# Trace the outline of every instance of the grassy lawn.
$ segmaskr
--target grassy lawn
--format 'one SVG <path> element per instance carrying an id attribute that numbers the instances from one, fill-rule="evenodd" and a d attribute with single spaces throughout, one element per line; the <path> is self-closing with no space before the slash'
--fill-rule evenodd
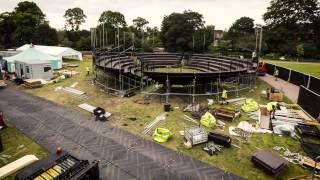
<path id="1" fill-rule="evenodd" d="M 187 68 L 156 68 L 155 71 L 158 72 L 164 72 L 179 73 L 189 73 L 198 72 L 202 72 L 200 71 L 195 69 Z"/>
<path id="2" fill-rule="evenodd" d="M 34 95 L 39 96 L 58 103 L 87 115 L 90 114 L 76 106 L 82 103 L 87 103 L 105 108 L 108 111 L 114 114 L 107 123 L 111 124 L 116 127 L 119 127 L 139 136 L 143 136 L 142 132 L 145 126 L 154 120 L 156 116 L 160 115 L 163 111 L 163 106 L 160 102 L 159 97 L 154 98 L 150 105 L 136 104 L 134 100 L 143 100 L 143 95 L 139 94 L 133 97 L 127 98 L 121 98 L 110 96 L 92 84 L 91 77 L 85 76 L 85 67 L 91 67 L 91 60 L 86 60 L 83 62 L 72 62 L 80 65 L 75 69 L 79 74 L 67 79 L 60 83 L 47 85 L 39 89 L 25 90 Z M 178 133 L 185 128 L 194 126 L 194 124 L 183 119 L 183 113 L 181 109 L 186 105 L 186 101 L 180 97 L 170 97 L 170 104 L 174 107 L 174 111 L 170 112 L 166 120 L 160 123 L 157 127 L 164 127 L 172 131 L 173 135 L 169 142 L 160 144 L 169 148 L 195 158 L 211 165 L 233 173 L 247 179 L 274 179 L 274 177 L 269 176 L 259 169 L 255 168 L 251 161 L 251 155 L 259 149 L 271 149 L 275 146 L 282 146 L 288 148 L 293 152 L 297 152 L 304 153 L 301 148 L 299 142 L 287 136 L 279 136 L 267 134 L 253 134 L 249 139 L 249 144 L 244 144 L 233 138 L 234 143 L 241 147 L 240 149 L 234 147 L 224 150 L 216 156 L 210 156 L 202 150 L 203 145 L 199 145 L 187 151 L 183 146 L 183 137 Z M 244 91 L 240 93 L 240 97 L 246 97 L 253 98 L 261 104 L 267 104 L 267 99 L 259 97 L 261 90 L 266 89 L 269 85 L 258 79 L 257 86 L 254 92 Z M 69 86 L 75 82 L 80 83 L 75 87 L 87 93 L 89 99 L 83 99 L 71 96 L 63 91 L 53 91 L 57 86 Z M 296 165 L 290 164 L 288 169 L 285 172 L 276 178 L 281 179 L 286 179 L 290 177 L 294 177 L 300 175 L 310 175 L 312 171 L 304 169 Z M 252 123 L 256 123 L 243 112 L 241 117 L 234 122 L 226 122 L 227 126 L 224 130 L 214 129 L 208 129 L 208 130 L 228 135 L 228 126 L 235 126 L 241 121 L 246 120 Z M 207 104 L 206 98 L 197 98 L 198 102 L 203 105 Z M 151 136 L 147 135 L 145 138 L 152 140 Z M 230 106 L 238 109 L 241 106 Z M 220 105 L 213 105 L 212 108 Z M 137 120 L 130 120 L 135 117 Z M 230 98 L 234 97 L 231 93 Z M 284 101 L 289 102 L 287 98 Z"/>
<path id="3" fill-rule="evenodd" d="M 287 68 L 298 71 L 303 73 L 312 75 L 312 76 L 320 78 L 320 63 L 315 63 L 301 62 L 301 63 L 289 61 L 268 61 L 270 60 L 266 61 L 266 62 L 277 65 L 278 66 Z"/>
<path id="4" fill-rule="evenodd" d="M 22 157 L 26 155 L 35 155 L 37 158 L 42 159 L 46 157 L 48 152 L 43 148 L 34 142 L 19 131 L 13 127 L 9 125 L 9 127 L 2 130 L 0 130 L 1 137 L 4 149 L 4 151 L 0 153 L 0 167 L 1 167 Z M 12 179 L 13 180 L 15 175 L 11 175 L 5 179 L 11 180 Z"/>

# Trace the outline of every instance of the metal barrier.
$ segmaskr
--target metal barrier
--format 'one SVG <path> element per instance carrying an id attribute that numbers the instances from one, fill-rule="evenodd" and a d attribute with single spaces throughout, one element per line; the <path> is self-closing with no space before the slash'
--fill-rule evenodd
<path id="1" fill-rule="evenodd" d="M 299 94 L 298 103 L 301 107 L 313 117 L 316 118 L 319 116 L 320 110 L 320 94 L 318 94 L 310 90 L 303 86 L 300 86 L 300 90 Z"/>

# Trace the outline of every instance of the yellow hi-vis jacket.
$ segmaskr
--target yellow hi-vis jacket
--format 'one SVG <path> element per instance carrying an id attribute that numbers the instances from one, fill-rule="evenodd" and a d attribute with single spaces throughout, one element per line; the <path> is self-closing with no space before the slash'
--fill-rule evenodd
<path id="1" fill-rule="evenodd" d="M 227 91 L 225 90 L 223 90 L 222 95 L 221 97 L 225 99 L 227 99 Z"/>
<path id="2" fill-rule="evenodd" d="M 270 113 L 273 109 L 273 105 L 274 106 L 276 107 L 278 103 L 279 102 L 269 102 L 267 105 L 267 109 Z"/>

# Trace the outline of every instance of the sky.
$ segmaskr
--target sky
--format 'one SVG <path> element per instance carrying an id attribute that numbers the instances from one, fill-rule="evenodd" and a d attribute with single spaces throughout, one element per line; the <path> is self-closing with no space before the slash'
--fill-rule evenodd
<path id="1" fill-rule="evenodd" d="M 203 15 L 206 25 L 215 25 L 216 29 L 223 30 L 228 29 L 239 17 L 246 16 L 253 18 L 256 24 L 263 24 L 262 16 L 266 11 L 266 10 L 269 5 L 270 0 L 34 0 L 37 4 L 46 15 L 46 18 L 49 22 L 51 26 L 59 30 L 64 28 L 65 20 L 63 17 L 65 11 L 69 8 L 79 7 L 82 8 L 87 16 L 86 22 L 81 27 L 81 29 L 89 29 L 97 24 L 99 17 L 102 12 L 107 10 L 118 11 L 125 15 L 127 24 L 131 25 L 134 18 L 138 17 L 142 17 L 150 21 L 148 26 L 155 27 L 153 26 L 161 27 L 161 23 L 164 16 L 176 12 L 182 12 L 185 10 L 190 10 L 195 11 Z M 13 11 L 14 7 L 22 0 L 0 0 L 0 13 L 7 11 Z"/>

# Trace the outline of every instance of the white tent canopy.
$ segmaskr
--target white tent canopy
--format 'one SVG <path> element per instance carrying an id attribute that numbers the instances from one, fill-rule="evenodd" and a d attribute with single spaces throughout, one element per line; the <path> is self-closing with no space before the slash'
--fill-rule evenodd
<path id="1" fill-rule="evenodd" d="M 62 59 L 62 58 L 78 60 L 82 61 L 82 53 L 71 48 L 67 47 L 50 46 L 34 45 L 33 45 L 35 49 L 39 50 L 40 51 L 53 56 L 58 57 Z M 18 51 L 23 51 L 29 48 L 30 48 L 30 44 L 26 44 L 16 49 Z"/>

